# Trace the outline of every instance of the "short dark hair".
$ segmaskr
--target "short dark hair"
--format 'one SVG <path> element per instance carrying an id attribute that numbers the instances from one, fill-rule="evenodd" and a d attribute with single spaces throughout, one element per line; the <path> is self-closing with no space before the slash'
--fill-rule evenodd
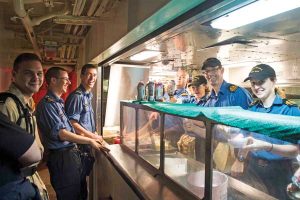
<path id="1" fill-rule="evenodd" d="M 222 67 L 222 65 L 220 61 L 221 60 L 219 60 L 216 58 L 212 57 L 207 59 L 203 62 L 202 69 L 203 70 L 204 70 L 208 67 L 218 67 L 216 66 Z"/>
<path id="2" fill-rule="evenodd" d="M 52 67 L 48 69 L 45 75 L 45 79 L 47 84 L 49 85 L 51 81 L 51 78 L 56 77 L 54 78 L 58 78 L 60 71 L 66 71 L 66 72 L 68 71 L 63 68 L 59 67 Z"/>
<path id="3" fill-rule="evenodd" d="M 83 66 L 81 70 L 81 75 L 84 75 L 86 73 L 87 69 L 96 69 L 98 68 L 94 65 L 92 64 L 87 64 L 83 65 Z"/>
<path id="4" fill-rule="evenodd" d="M 18 55 L 14 61 L 13 67 L 13 71 L 18 71 L 20 64 L 20 63 L 28 61 L 37 61 L 41 63 L 43 62 L 41 60 L 36 54 L 32 53 L 23 53 L 19 55 Z"/>

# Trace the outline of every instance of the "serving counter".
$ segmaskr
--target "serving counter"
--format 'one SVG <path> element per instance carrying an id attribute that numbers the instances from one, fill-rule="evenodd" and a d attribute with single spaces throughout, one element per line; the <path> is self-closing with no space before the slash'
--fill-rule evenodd
<path id="1" fill-rule="evenodd" d="M 99 196 L 110 196 L 114 199 L 242 199 L 275 199 L 267 191 L 250 184 L 236 176 L 231 176 L 230 170 L 239 146 L 234 143 L 230 143 L 233 135 L 257 132 L 256 133 L 286 141 L 296 143 L 299 138 L 300 128 L 300 121 L 298 117 L 294 117 L 256 113 L 244 110 L 238 107 L 210 108 L 199 107 L 192 105 L 183 105 L 153 102 L 128 102 L 122 101 L 120 114 L 121 145 L 111 145 L 111 151 L 106 154 L 99 152 L 97 156 L 97 179 Z"/>

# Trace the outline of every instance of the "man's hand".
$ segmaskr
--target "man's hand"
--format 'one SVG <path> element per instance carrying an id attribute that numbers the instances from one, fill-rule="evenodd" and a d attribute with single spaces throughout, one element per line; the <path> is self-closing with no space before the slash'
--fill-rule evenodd
<path id="1" fill-rule="evenodd" d="M 149 116 L 149 120 L 151 121 L 156 120 L 159 118 L 159 113 L 157 112 L 151 112 Z"/>
<path id="2" fill-rule="evenodd" d="M 98 140 L 91 139 L 90 144 L 92 147 L 93 148 L 99 151 L 100 150 L 107 152 L 111 151 L 106 147 L 105 148 L 103 141 L 102 143 Z"/>
<path id="3" fill-rule="evenodd" d="M 91 139 L 90 142 L 91 147 L 97 150 L 101 150 L 100 149 L 102 145 L 100 143 L 93 139 Z"/>
<path id="4" fill-rule="evenodd" d="M 97 132 L 95 132 L 94 135 L 93 139 L 94 139 L 100 142 L 101 143 L 104 141 L 102 136 L 97 134 Z"/>

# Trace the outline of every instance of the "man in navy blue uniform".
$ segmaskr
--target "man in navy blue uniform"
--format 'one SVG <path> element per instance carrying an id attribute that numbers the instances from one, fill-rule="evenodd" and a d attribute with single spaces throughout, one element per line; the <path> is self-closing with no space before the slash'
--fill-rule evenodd
<path id="1" fill-rule="evenodd" d="M 232 175 L 243 175 L 242 177 L 245 181 L 279 199 L 288 199 L 286 192 L 286 186 L 289 182 L 292 175 L 292 160 L 296 157 L 298 152 L 297 145 L 292 143 L 255 133 L 251 133 L 251 137 L 248 137 L 247 145 L 240 150 L 238 154 L 238 158 L 235 162 L 232 168 Z M 256 112 L 268 113 L 295 116 L 300 116 L 300 111 L 298 106 L 293 102 L 287 99 L 280 97 L 275 87 L 276 81 L 276 74 L 273 68 L 265 64 L 261 64 L 252 68 L 252 69 L 245 81 L 250 80 L 252 93 L 259 98 L 250 105 L 249 110 Z M 244 161 L 247 157 L 248 165 L 244 172 Z"/>
<path id="2" fill-rule="evenodd" d="M 57 199 L 73 199 L 75 200 L 84 198 L 81 195 L 81 185 L 82 169 L 81 160 L 78 149 L 76 147 L 75 143 L 84 144 L 88 144 L 95 149 L 99 150 L 102 148 L 101 141 L 76 134 L 74 129 L 71 123 L 67 117 L 64 110 L 64 102 L 61 98 L 61 95 L 66 92 L 70 82 L 67 71 L 59 67 L 51 67 L 46 73 L 45 78 L 49 88 L 47 93 L 37 106 L 37 120 L 38 126 L 43 136 L 43 142 L 49 153 L 47 164 L 50 174 L 51 183 L 56 193 Z"/>
<path id="3" fill-rule="evenodd" d="M 190 96 L 186 88 L 187 87 L 187 83 L 189 78 L 189 74 L 187 72 L 185 68 L 179 68 L 177 72 L 177 74 L 175 82 L 176 86 L 176 90 L 174 92 L 174 98 L 176 99 L 176 103 L 189 103 L 190 99 Z"/>
<path id="4" fill-rule="evenodd" d="M 247 109 L 249 105 L 252 101 L 252 97 L 246 89 L 240 87 L 233 84 L 228 83 L 223 79 L 224 69 L 220 61 L 216 58 L 208 58 L 203 64 L 202 69 L 206 75 L 208 81 L 212 88 L 211 94 L 208 96 L 207 101 L 202 104 L 202 106 L 209 107 L 213 107 L 236 106 L 240 106 L 244 109 Z"/>
<path id="5" fill-rule="evenodd" d="M 102 137 L 97 134 L 96 129 L 94 117 L 94 112 L 92 107 L 92 103 L 91 101 L 93 96 L 91 91 L 95 84 L 97 79 L 97 67 L 91 64 L 87 64 L 82 67 L 81 72 L 81 82 L 80 86 L 69 95 L 66 101 L 65 107 L 66 113 L 70 121 L 74 128 L 76 133 L 81 134 L 86 137 L 94 139 L 102 139 Z M 84 167 L 85 174 L 82 181 L 82 190 L 81 192 L 85 199 L 87 199 L 88 192 L 87 191 L 87 185 L 86 178 L 90 173 L 92 169 L 94 159 L 89 145 L 78 145 L 79 150 L 87 156 L 89 156 L 91 161 L 83 163 Z"/>
<path id="6" fill-rule="evenodd" d="M 243 109 L 247 109 L 252 100 L 250 93 L 245 89 L 235 85 L 228 83 L 223 79 L 224 69 L 220 61 L 216 58 L 208 58 L 203 62 L 202 69 L 206 76 L 207 80 L 211 87 L 211 92 L 204 101 L 202 101 L 196 105 L 207 107 L 214 107 L 235 106 L 239 106 L 243 108 Z M 218 151 L 220 150 L 214 152 L 214 159 L 217 169 L 225 172 L 229 171 L 232 163 L 228 163 L 224 165 L 220 158 L 224 158 L 227 156 L 231 156 L 232 154 L 223 155 L 225 151 Z M 187 120 L 184 125 L 187 131 L 189 131 L 200 134 L 199 133 L 203 132 L 204 124 L 196 121 L 191 120 Z M 205 149 L 200 147 L 205 144 L 199 144 L 200 140 L 196 138 L 196 142 L 197 150 L 196 154 L 201 156 L 196 156 L 198 160 L 203 160 L 205 155 Z M 223 148 L 229 149 L 228 144 L 220 142 L 217 147 L 218 149 Z M 199 137 L 203 137 L 203 133 L 202 136 Z M 221 153 L 222 155 L 218 154 Z"/>

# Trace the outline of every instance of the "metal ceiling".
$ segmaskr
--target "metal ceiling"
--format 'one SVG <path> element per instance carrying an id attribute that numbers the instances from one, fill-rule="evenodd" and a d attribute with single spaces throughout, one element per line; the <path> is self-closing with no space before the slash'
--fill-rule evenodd
<path id="1" fill-rule="evenodd" d="M 215 29 L 210 26 L 208 21 L 196 19 L 175 29 L 162 34 L 150 40 L 130 51 L 130 54 L 125 54 L 117 61 L 125 63 L 134 63 L 128 57 L 144 49 L 155 50 L 162 52 L 160 56 L 145 61 L 141 64 L 155 65 L 160 67 L 165 64 L 159 61 L 169 60 L 168 65 L 172 65 L 173 68 L 184 66 L 188 66 L 191 70 L 199 70 L 204 60 L 209 57 L 218 57 L 226 68 L 233 68 L 252 67 L 257 63 L 267 63 L 274 67 L 280 80 L 279 83 L 291 83 L 299 85 L 300 79 L 300 7 L 288 12 L 277 15 L 260 21 L 231 30 L 223 30 Z"/>
<path id="2" fill-rule="evenodd" d="M 92 25 L 100 21 L 108 20 L 110 11 L 115 7 L 120 0 L 15 0 L 11 1 L 0 0 L 0 6 L 6 11 L 2 16 L 4 17 L 5 29 L 13 31 L 18 38 L 23 38 L 28 41 L 33 48 L 35 53 L 39 54 L 45 64 L 72 65 L 76 65 L 79 56 L 78 48 L 84 38 Z"/>

